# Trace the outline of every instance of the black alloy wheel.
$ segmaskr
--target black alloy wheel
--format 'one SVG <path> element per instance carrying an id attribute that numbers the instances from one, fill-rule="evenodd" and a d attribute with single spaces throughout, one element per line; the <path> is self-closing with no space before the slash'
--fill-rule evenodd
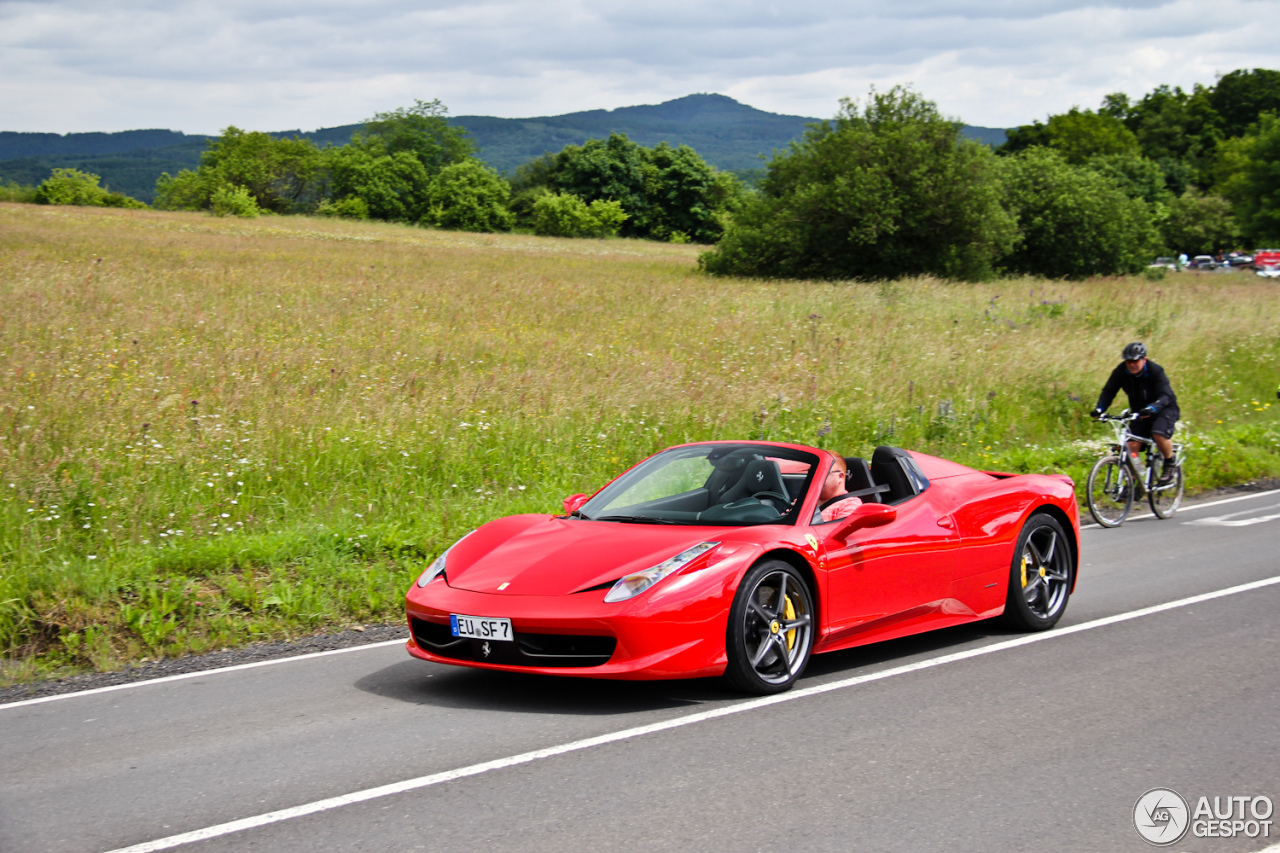
<path id="1" fill-rule="evenodd" d="M 1012 562 L 1004 616 L 1006 622 L 1019 630 L 1037 631 L 1049 629 L 1059 620 L 1066 608 L 1071 590 L 1075 566 L 1073 542 L 1057 519 L 1040 511 L 1028 519 L 1019 535 Z"/>
<path id="2" fill-rule="evenodd" d="M 726 640 L 728 664 L 724 676 L 735 689 L 762 695 L 779 693 L 789 689 L 802 673 L 810 657 L 815 637 L 816 615 L 813 595 L 807 582 L 796 568 L 783 560 L 766 560 L 750 568 L 736 593 L 730 612 Z"/>

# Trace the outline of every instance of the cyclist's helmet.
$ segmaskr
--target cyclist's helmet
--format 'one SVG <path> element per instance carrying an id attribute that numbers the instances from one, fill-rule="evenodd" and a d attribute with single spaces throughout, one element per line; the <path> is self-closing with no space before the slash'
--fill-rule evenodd
<path id="1" fill-rule="evenodd" d="M 1123 360 L 1128 361 L 1135 361 L 1146 357 L 1147 350 L 1144 344 L 1140 342 L 1134 342 L 1127 345 L 1124 349 L 1122 355 Z"/>

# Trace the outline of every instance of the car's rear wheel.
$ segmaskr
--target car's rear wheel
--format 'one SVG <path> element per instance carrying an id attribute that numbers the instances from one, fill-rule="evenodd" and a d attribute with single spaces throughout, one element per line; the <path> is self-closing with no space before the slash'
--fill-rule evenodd
<path id="1" fill-rule="evenodd" d="M 1074 566 L 1073 542 L 1056 518 L 1045 513 L 1035 513 L 1028 519 L 1019 535 L 1014 553 L 1004 615 L 1007 623 L 1020 630 L 1040 631 L 1050 628 L 1059 620 L 1066 608 L 1072 585 Z"/>
<path id="2" fill-rule="evenodd" d="M 813 647 L 816 615 L 811 588 L 798 570 L 782 560 L 765 560 L 748 571 L 736 594 L 730 612 L 726 641 L 728 663 L 724 677 L 736 689 L 756 694 L 772 694 L 786 691 L 800 677 L 809 659 Z"/>
<path id="3" fill-rule="evenodd" d="M 1086 495 L 1089 510 L 1096 522 L 1103 527 L 1116 527 L 1123 523 L 1132 508 L 1135 490 L 1133 480 L 1128 469 L 1119 456 L 1111 455 L 1098 460 L 1088 475 Z"/>

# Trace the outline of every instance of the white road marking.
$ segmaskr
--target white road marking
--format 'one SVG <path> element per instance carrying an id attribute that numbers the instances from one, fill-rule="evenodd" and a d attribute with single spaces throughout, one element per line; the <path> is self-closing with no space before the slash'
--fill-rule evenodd
<path id="1" fill-rule="evenodd" d="M 175 835 L 115 850 L 109 853 L 151 853 L 288 820 L 570 753 L 822 694 L 1058 638 L 1224 597 L 1280 584 L 1280 575 L 1270 578 L 1144 608 L 1042 633 L 1035 634 L 824 684 L 793 690 L 787 693 L 750 700 L 661 722 L 646 725 L 377 787 Z"/>
<path id="2" fill-rule="evenodd" d="M 403 645 L 407 642 L 405 638 L 307 654 L 193 672 L 109 686 L 82 691 L 18 701 L 0 705 L 0 712 L 9 709 L 139 687 L 161 684 L 198 677 L 245 670 L 278 664 L 395 645 Z"/>
<path id="3" fill-rule="evenodd" d="M 1187 524 L 1232 527 L 1243 527 L 1274 520 L 1280 519 L 1280 512 L 1259 516 L 1254 516 L 1250 514 L 1259 511 L 1280 510 L 1280 503 L 1269 506 L 1222 515 L 1199 519 L 1193 519 L 1182 523 Z"/>

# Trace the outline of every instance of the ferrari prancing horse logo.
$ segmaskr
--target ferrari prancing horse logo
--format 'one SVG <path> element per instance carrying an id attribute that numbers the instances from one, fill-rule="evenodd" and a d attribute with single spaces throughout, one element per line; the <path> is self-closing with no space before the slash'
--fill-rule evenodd
<path id="1" fill-rule="evenodd" d="M 482 644 L 482 651 L 483 655 L 487 658 L 491 653 L 491 649 L 490 645 L 487 641 Z"/>

